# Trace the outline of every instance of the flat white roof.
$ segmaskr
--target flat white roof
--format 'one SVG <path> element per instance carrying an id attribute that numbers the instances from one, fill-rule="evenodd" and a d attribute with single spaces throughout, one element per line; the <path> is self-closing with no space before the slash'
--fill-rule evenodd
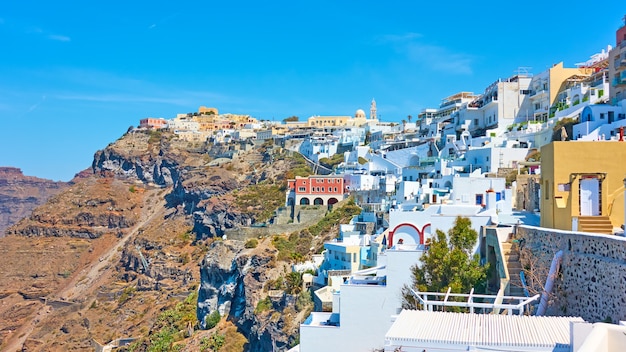
<path id="1" fill-rule="evenodd" d="M 570 322 L 585 322 L 581 317 L 562 317 L 510 315 L 435 312 L 411 310 L 403 310 L 399 315 L 385 336 L 387 346 L 396 344 L 413 345 L 437 344 L 438 346 L 463 344 L 468 346 L 515 347 L 521 350 L 535 350 L 543 348 L 559 350 L 570 346 Z"/>

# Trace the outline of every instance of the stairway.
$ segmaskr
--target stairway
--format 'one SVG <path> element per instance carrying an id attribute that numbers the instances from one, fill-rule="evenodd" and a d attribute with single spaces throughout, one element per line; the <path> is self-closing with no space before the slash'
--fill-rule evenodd
<path id="1" fill-rule="evenodd" d="M 604 234 L 613 234 L 613 226 L 608 216 L 579 216 L 578 219 L 578 231 L 583 232 L 597 233 Z"/>
<path id="2" fill-rule="evenodd" d="M 520 261 L 519 248 L 517 243 L 506 242 L 502 243 L 504 264 L 505 264 L 509 274 L 509 291 L 508 295 L 512 296 L 516 296 L 523 297 L 524 293 L 520 277 L 520 273 L 522 269 Z"/>

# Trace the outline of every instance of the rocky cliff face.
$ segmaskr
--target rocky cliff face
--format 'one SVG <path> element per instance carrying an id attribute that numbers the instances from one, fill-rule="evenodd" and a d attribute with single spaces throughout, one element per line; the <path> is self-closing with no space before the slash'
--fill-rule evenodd
<path id="1" fill-rule="evenodd" d="M 71 346 L 91 346 L 90 338 L 105 342 L 122 337 L 143 337 L 142 346 L 149 346 L 153 337 L 148 335 L 162 313 L 194 292 L 199 294 L 197 316 L 202 325 L 208 314 L 217 310 L 247 336 L 249 351 L 284 350 L 294 342 L 301 315 L 294 307 L 294 297 L 281 293 L 272 295 L 271 309 L 255 312 L 258 302 L 268 298 L 267 281 L 281 281 L 288 270 L 287 264 L 276 260 L 276 251 L 269 238 L 259 240 L 258 248 L 247 248 L 242 241 L 222 239 L 224 232 L 256 223 L 267 209 L 272 210 L 284 201 L 284 192 L 273 184 L 281 181 L 292 165 L 285 152 L 275 152 L 271 146 L 258 146 L 239 151 L 234 145 L 204 147 L 178 140 L 166 132 L 128 134 L 95 155 L 91 173 L 71 185 L 8 230 L 9 236 L 0 240 L 0 278 L 0 349 L 25 345 L 29 351 L 65 351 Z M 211 162 L 217 153 L 234 155 L 230 163 L 214 166 Z M 16 309 L 20 309 L 20 320 L 9 324 Z M 188 346 L 196 346 L 205 334 L 193 333 L 197 340 Z M 61 301 L 50 310 L 49 302 Z"/>
<path id="2" fill-rule="evenodd" d="M 194 231 L 200 239 L 223 236 L 226 229 L 249 226 L 257 220 L 253 214 L 247 213 L 232 204 L 236 201 L 231 192 L 272 178 L 283 177 L 289 166 L 285 163 L 263 164 L 264 160 L 270 160 L 268 151 L 251 149 L 239 151 L 239 157 L 232 159 L 239 167 L 209 167 L 209 161 L 214 157 L 225 153 L 238 145 L 217 147 L 213 145 L 189 149 L 188 143 L 160 135 L 158 142 L 152 134 L 137 133 L 129 135 L 95 154 L 92 167 L 95 174 L 108 175 L 131 180 L 139 180 L 143 183 L 164 187 L 173 186 L 172 191 L 166 196 L 168 207 L 179 208 L 182 212 L 192 215 Z"/>
<path id="3" fill-rule="evenodd" d="M 33 209 L 40 205 L 45 203 L 50 197 L 59 193 L 63 190 L 68 187 L 69 183 L 59 181 L 55 182 L 50 180 L 29 176 L 25 176 L 20 169 L 11 167 L 0 167 L 0 237 L 3 237 L 7 228 L 16 223 L 21 219 L 30 215 Z"/>
<path id="4" fill-rule="evenodd" d="M 299 322 L 294 306 L 295 296 L 286 295 L 283 291 L 278 291 L 272 298 L 272 306 L 274 314 L 254 312 L 258 302 L 268 295 L 266 283 L 271 280 L 275 280 L 290 268 L 285 262 L 275 262 L 276 250 L 265 246 L 254 249 L 245 249 L 240 241 L 215 241 L 202 261 L 201 268 L 201 283 L 198 299 L 198 317 L 202 327 L 206 329 L 206 319 L 213 312 L 217 310 L 222 316 L 227 315 L 242 331 L 246 331 L 249 344 L 249 351 L 287 350 L 297 332 L 295 321 Z"/>

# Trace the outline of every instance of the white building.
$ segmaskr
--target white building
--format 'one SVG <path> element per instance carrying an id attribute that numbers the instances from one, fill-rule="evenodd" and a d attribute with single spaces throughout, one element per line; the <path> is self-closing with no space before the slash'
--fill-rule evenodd
<path id="1" fill-rule="evenodd" d="M 463 107 L 453 114 L 454 119 L 451 125 L 452 131 L 461 132 L 461 127 L 464 123 L 468 123 L 469 129 L 472 135 L 485 135 L 485 131 L 490 130 L 497 135 L 501 135 L 509 125 L 513 123 L 520 112 L 530 109 L 530 101 L 526 98 L 530 93 L 529 86 L 532 78 L 528 75 L 519 74 L 505 79 L 499 79 L 487 87 L 482 95 L 473 101 L 466 104 Z"/>
<path id="2" fill-rule="evenodd" d="M 588 105 L 583 109 L 579 123 L 573 126 L 573 134 L 570 138 L 574 140 L 596 140 L 605 139 L 607 140 L 619 135 L 619 128 L 626 126 L 626 111 L 622 105 L 617 106 L 602 104 Z"/>
<path id="3" fill-rule="evenodd" d="M 310 136 L 303 141 L 299 149 L 300 153 L 307 157 L 315 162 L 319 162 L 320 159 L 325 158 L 330 158 L 337 153 L 338 147 L 338 138 L 333 136 Z"/>
<path id="4" fill-rule="evenodd" d="M 426 351 L 449 352 L 463 351 L 538 352 L 572 352 L 572 339 L 570 333 L 570 324 L 575 323 L 585 323 L 581 317 L 557 317 L 514 315 L 458 313 L 430 311 L 402 310 L 385 336 L 385 346 L 384 351 Z"/>
<path id="5" fill-rule="evenodd" d="M 371 351 L 376 348 L 382 348 L 385 334 L 391 325 L 391 316 L 400 313 L 402 303 L 401 288 L 411 280 L 410 267 L 417 263 L 424 251 L 424 247 L 399 245 L 379 255 L 379 267 L 353 274 L 345 283 L 340 286 L 340 290 L 333 293 L 333 305 L 332 312 L 313 312 L 300 327 L 300 352 L 337 351 Z"/>

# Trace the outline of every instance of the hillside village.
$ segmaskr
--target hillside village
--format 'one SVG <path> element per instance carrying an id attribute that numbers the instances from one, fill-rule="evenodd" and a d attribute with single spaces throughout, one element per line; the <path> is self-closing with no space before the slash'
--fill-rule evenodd
<path id="1" fill-rule="evenodd" d="M 307 176 L 290 175 L 283 205 L 268 222 L 258 223 L 254 233 L 277 234 L 283 225 L 303 222 L 309 209 L 331 209 L 350 197 L 363 210 L 348 223 L 340 225 L 337 239 L 324 243 L 322 253 L 293 265 L 292 270 L 302 273 L 303 286 L 311 291 L 316 308 L 299 327 L 299 343 L 292 351 L 341 350 L 345 345 L 356 351 L 462 350 L 527 351 L 617 351 L 625 345 L 626 239 L 624 235 L 626 177 L 624 131 L 626 124 L 626 23 L 616 31 L 616 42 L 569 68 L 561 62 L 536 75 L 521 67 L 510 77 L 496 78 L 482 93 L 459 92 L 443 98 L 438 107 L 428 108 L 397 123 L 378 121 L 376 100 L 371 101 L 368 115 L 360 108 L 351 116 L 312 116 L 301 122 L 296 116 L 280 122 L 259 120 L 247 115 L 220 114 L 216 108 L 200 107 L 197 112 L 180 114 L 173 118 L 144 118 L 132 133 L 167 130 L 188 143 L 208 143 L 225 146 L 223 154 L 210 163 L 225 163 L 258 144 L 274 145 L 302 155 L 314 173 Z M 473 252 L 493 270 L 485 292 L 413 292 L 422 310 L 403 310 L 402 287 L 411 282 L 411 269 L 427 251 L 437 231 L 450 232 L 458 218 L 467 218 L 479 236 Z M 213 308 L 223 314 L 226 306 L 217 304 Z M 457 331 L 460 325 L 473 328 Z"/>
<path id="2" fill-rule="evenodd" d="M 596 53 L 581 53 L 582 61 L 568 68 L 562 61 L 535 75 L 522 67 L 509 77 L 497 78 L 480 93 L 462 91 L 443 98 L 440 104 L 397 122 L 380 122 L 374 98 L 367 112 L 359 107 L 353 115 L 290 117 L 282 121 L 262 121 L 248 115 L 221 114 L 217 108 L 202 106 L 196 112 L 182 113 L 172 118 L 148 117 L 95 156 L 91 172 L 98 177 L 79 182 L 9 230 L 6 241 L 25 243 L 30 238 L 47 237 L 37 250 L 57 254 L 46 259 L 61 267 L 80 257 L 82 267 L 39 273 L 29 271 L 36 265 L 31 256 L 18 273 L 37 283 L 17 296 L 6 277 L 0 298 L 17 308 L 0 307 L 2 319 L 20 313 L 20 321 L 0 326 L 0 348 L 29 350 L 66 349 L 57 336 L 73 335 L 67 343 L 99 351 L 160 350 L 220 351 L 225 336 L 250 350 L 313 351 L 622 351 L 626 345 L 626 164 L 626 140 L 626 17 L 612 44 Z M 462 222 L 475 237 L 468 256 L 488 272 L 483 283 L 464 292 L 456 286 L 434 291 L 420 290 L 414 283 L 416 269 L 421 269 L 444 233 L 451 237 Z M 230 331 L 199 337 L 185 347 L 173 340 L 159 340 L 159 325 L 168 318 L 180 340 L 194 336 L 194 329 Z M 73 316 L 60 328 L 36 327 L 59 306 Z M 171 310 L 149 310 L 158 302 L 180 298 L 187 314 L 179 319 Z M 150 330 L 140 327 L 145 317 L 157 322 Z M 143 312 L 126 302 L 143 303 L 148 302 Z M 62 220 L 49 215 L 54 211 L 64 211 Z M 20 252 L 22 247 L 7 247 L 6 252 Z M 124 326 L 123 335 L 110 326 Z M 65 210 L 55 204 L 74 204 Z M 88 268 L 90 259 L 100 264 Z M 134 284 L 121 289 L 120 282 Z"/>

